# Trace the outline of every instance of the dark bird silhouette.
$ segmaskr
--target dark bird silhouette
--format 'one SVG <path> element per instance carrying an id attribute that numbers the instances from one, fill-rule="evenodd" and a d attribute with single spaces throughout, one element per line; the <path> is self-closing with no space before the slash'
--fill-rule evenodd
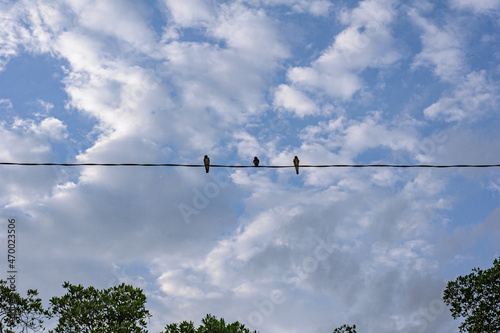
<path id="1" fill-rule="evenodd" d="M 210 160 L 208 156 L 206 155 L 205 155 L 203 160 L 206 172 L 207 173 L 209 173 Z"/>
<path id="2" fill-rule="evenodd" d="M 260 161 L 259 160 L 256 156 L 255 156 L 253 160 L 253 163 L 255 167 L 258 167 Z"/>
<path id="3" fill-rule="evenodd" d="M 295 167 L 296 173 L 298 176 L 299 172 L 299 162 L 300 162 L 297 156 L 295 156 L 293 160 L 293 163 Z"/>

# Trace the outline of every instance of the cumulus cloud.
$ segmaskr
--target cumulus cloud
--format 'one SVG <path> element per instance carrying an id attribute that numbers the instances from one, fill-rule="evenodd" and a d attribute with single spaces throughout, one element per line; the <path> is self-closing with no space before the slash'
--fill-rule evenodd
<path id="1" fill-rule="evenodd" d="M 287 85 L 280 85 L 276 93 L 275 92 L 274 105 L 276 107 L 282 107 L 287 110 L 294 112 L 301 118 L 306 115 L 310 115 L 315 114 L 318 110 L 318 108 L 314 102 L 302 92 L 295 89 Z"/>
<path id="2" fill-rule="evenodd" d="M 485 13 L 497 10 L 500 8 L 500 0 L 486 0 L 482 1 L 466 0 L 450 0 L 449 3 L 452 8 L 471 10 L 477 13 Z"/>
<path id="3" fill-rule="evenodd" d="M 57 36 L 63 32 L 66 27 L 70 26 L 74 16 L 72 12 L 66 8 L 65 4 L 61 2 L 47 2 L 34 0 L 31 7 L 27 1 L 25 6 L 20 2 L 21 11 L 21 20 L 28 22 L 30 26 L 29 33 L 29 39 L 25 38 L 22 42 L 24 47 L 34 52 L 53 52 L 52 46 Z"/>
<path id="4" fill-rule="evenodd" d="M 44 119 L 40 122 L 30 119 L 17 118 L 10 124 L 0 121 L 0 133 L 2 137 L 0 144 L 0 160 L 8 162 L 24 162 L 28 161 L 39 162 L 46 162 L 52 160 L 54 144 L 60 143 L 67 138 L 68 134 L 66 126 L 61 120 L 52 117 Z M 52 188 L 64 182 L 68 177 L 60 170 L 50 167 L 31 170 L 3 167 L 2 172 L 2 182 L 3 186 L 0 192 L 0 201 L 4 210 L 15 209 L 28 205 L 26 212 L 31 211 L 34 207 L 30 206 L 30 200 L 41 200 L 52 192 Z"/>
<path id="5" fill-rule="evenodd" d="M 197 279 L 193 279 L 188 276 L 183 275 L 181 271 L 177 270 L 178 271 L 170 271 L 163 274 L 157 279 L 160 284 L 160 289 L 168 295 L 177 297 L 181 297 L 190 299 L 195 298 L 200 298 L 203 296 L 203 292 L 196 286 L 201 283 Z M 190 281 L 189 285 L 185 282 Z"/>
<path id="6" fill-rule="evenodd" d="M 343 161 L 352 161 L 355 157 L 372 148 L 384 146 L 393 150 L 412 150 L 416 140 L 416 133 L 407 126 L 403 125 L 388 125 L 382 121 L 382 116 L 380 112 L 374 112 L 360 121 L 349 121 L 344 117 L 326 122 L 321 122 L 315 126 L 309 126 L 302 131 L 301 136 L 305 143 L 317 143 L 324 147 L 329 148 L 333 151 L 338 151 L 339 155 Z"/>
<path id="7" fill-rule="evenodd" d="M 423 46 L 423 50 L 415 58 L 413 66 L 429 66 L 434 69 L 434 73 L 444 81 L 453 81 L 463 75 L 465 70 L 464 55 L 462 50 L 463 46 L 455 31 L 448 27 L 441 29 L 436 26 L 418 14 L 417 10 L 412 10 L 409 15 L 417 25 L 422 28 L 423 32 L 421 38 Z"/>
<path id="8" fill-rule="evenodd" d="M 0 71 L 4 70 L 6 65 L 11 57 L 17 54 L 21 41 L 29 35 L 28 29 L 21 27 L 17 22 L 20 16 L 19 7 L 15 2 L 2 2 L 0 5 L 0 21 L 2 28 L 0 32 Z"/>
<path id="9" fill-rule="evenodd" d="M 54 104 L 51 103 L 47 101 L 45 101 L 41 99 L 37 99 L 37 103 L 42 110 L 42 112 L 35 114 L 38 116 L 47 116 L 54 107 Z"/>
<path id="10" fill-rule="evenodd" d="M 140 8 L 140 4 L 132 1 L 113 2 L 91 1 L 68 1 L 69 5 L 75 13 L 78 20 L 82 27 L 103 33 L 117 38 L 128 43 L 135 48 L 143 52 L 150 52 L 154 50 L 152 44 L 156 37 L 141 14 Z"/>
<path id="11" fill-rule="evenodd" d="M 23 130 L 48 139 L 56 141 L 61 141 L 68 137 L 67 127 L 61 120 L 51 117 L 47 117 L 49 118 L 44 118 L 41 122 L 37 124 L 34 120 L 28 119 L 24 119 L 16 118 L 12 124 L 12 128 L 19 131 Z"/>
<path id="12" fill-rule="evenodd" d="M 359 6 L 350 11 L 346 10 L 340 16 L 341 21 L 348 26 L 335 37 L 334 43 L 327 48 L 318 59 L 314 60 L 309 67 L 295 67 L 290 69 L 287 74 L 289 79 L 294 85 L 303 89 L 308 89 L 323 91 L 331 96 L 347 99 L 362 88 L 362 79 L 358 76 L 361 72 L 370 67 L 376 68 L 385 67 L 397 61 L 400 57 L 399 52 L 395 49 L 389 25 L 392 21 L 395 14 L 392 1 L 374 1 L 370 0 L 361 2 Z"/>
<path id="13" fill-rule="evenodd" d="M 495 92 L 497 88 L 488 82 L 485 71 L 479 72 L 473 72 L 467 75 L 464 82 L 460 83 L 454 91 L 450 92 L 448 96 L 443 96 L 435 103 L 428 107 L 424 111 L 424 115 L 428 118 L 433 120 L 438 119 L 442 119 L 446 121 L 461 121 L 466 119 L 473 120 L 477 120 L 496 105 L 497 100 Z"/>
<path id="14" fill-rule="evenodd" d="M 447 121 L 477 120 L 487 114 L 496 104 L 496 86 L 489 81 L 486 70 L 474 71 L 470 72 L 465 62 L 465 53 L 466 45 L 459 38 L 457 30 L 450 26 L 439 28 L 418 14 L 415 9 L 409 14 L 413 20 L 423 31 L 421 38 L 423 45 L 423 49 L 415 58 L 413 67 L 424 66 L 433 68 L 433 72 L 443 81 L 451 84 L 451 88 L 436 102 L 424 109 L 424 115 L 429 119 L 434 120 L 439 119 Z"/>
<path id="15" fill-rule="evenodd" d="M 257 305 L 269 299 L 272 292 L 277 291 L 285 298 L 292 297 L 298 292 L 304 295 L 319 293 L 336 297 L 328 302 L 330 309 L 340 309 L 343 304 L 352 304 L 349 320 L 356 320 L 357 325 L 384 328 L 385 322 L 374 320 L 378 316 L 389 317 L 392 311 L 389 307 L 382 307 L 376 313 L 367 310 L 374 296 L 378 300 L 388 299 L 395 290 L 388 285 L 395 283 L 414 301 L 401 303 L 403 311 L 398 314 L 405 322 L 404 327 L 421 327 L 422 323 L 413 322 L 415 313 L 421 308 L 429 307 L 432 299 L 439 299 L 442 283 L 438 280 L 432 280 L 433 287 L 426 297 L 418 297 L 417 285 L 423 286 L 429 283 L 426 273 L 438 269 L 432 259 L 433 249 L 422 237 L 429 232 L 431 211 L 435 209 L 429 196 L 437 195 L 439 191 L 431 194 L 426 189 L 434 177 L 425 177 L 414 185 L 424 191 L 421 195 L 422 201 L 412 202 L 414 195 L 406 196 L 417 189 L 409 188 L 401 194 L 400 200 L 394 201 L 389 195 L 381 197 L 380 191 L 373 191 L 355 173 L 342 176 L 344 183 L 357 181 L 366 185 L 356 187 L 339 185 L 317 190 L 297 193 L 286 185 L 271 185 L 272 191 L 263 191 L 246 200 L 247 214 L 256 209 L 255 216 L 244 220 L 245 226 L 237 229 L 230 238 L 221 241 L 216 244 L 202 265 L 197 267 L 197 280 L 206 275 L 211 276 L 211 287 L 228 294 L 227 288 L 243 299 L 250 297 L 248 291 L 257 288 L 249 302 Z M 273 305 L 277 312 L 273 313 L 273 318 L 283 318 L 292 306 L 308 314 L 318 310 L 308 309 L 309 296 L 303 296 L 305 303 L 288 302 Z M 239 310 L 242 321 L 254 328 L 268 327 L 266 317 L 258 319 L 251 306 L 248 310 Z M 380 239 L 380 243 L 366 245 L 360 240 L 369 235 Z M 256 186 L 259 175 L 251 176 L 252 182 L 237 182 L 246 187 Z M 432 325 L 443 326 L 443 316 Z M 359 291 L 359 285 L 370 285 L 367 290 Z M 275 198 L 282 195 L 287 197 L 286 203 Z M 291 325 L 298 327 L 304 324 L 299 321 Z M 269 207 L 265 213 L 257 214 L 265 207 Z M 283 323 L 280 327 L 287 330 L 287 324 Z M 360 212 L 360 201 L 364 205 Z M 242 174 L 238 179 L 245 180 Z"/>
<path id="16" fill-rule="evenodd" d="M 212 21 L 216 13 L 215 8 L 211 1 L 203 0 L 189 0 L 185 1 L 165 0 L 164 1 L 170 13 L 172 19 L 175 24 L 184 27 L 188 27 L 197 26 L 201 24 L 204 25 L 208 22 Z"/>
<path id="17" fill-rule="evenodd" d="M 240 52 L 245 52 L 240 56 L 252 58 L 254 62 L 259 61 L 259 65 L 264 65 L 269 61 L 276 59 L 287 57 L 289 53 L 286 46 L 281 43 L 275 28 L 263 10 L 250 9 L 238 4 L 227 6 L 223 6 L 217 24 L 209 29 L 210 33 L 217 38 L 224 39 L 230 48 L 234 49 Z"/>
<path id="18" fill-rule="evenodd" d="M 302 1 L 298 3 L 292 7 L 294 10 L 299 12 L 306 11 L 314 15 L 319 16 L 327 16 L 329 12 L 329 10 L 332 6 L 332 3 L 329 1 L 320 0 L 318 1 Z"/>

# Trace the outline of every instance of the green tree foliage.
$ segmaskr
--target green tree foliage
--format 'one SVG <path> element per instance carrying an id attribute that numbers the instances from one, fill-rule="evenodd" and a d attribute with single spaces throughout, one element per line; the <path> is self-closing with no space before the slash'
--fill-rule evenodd
<path id="1" fill-rule="evenodd" d="M 464 276 L 460 276 L 454 281 L 449 281 L 444 292 L 443 300 L 450 308 L 453 318 L 464 317 L 465 321 L 459 326 L 460 332 L 479 333 L 493 333 L 500 332 L 500 257 L 494 260 L 492 267 L 484 271 L 478 268 L 474 268 L 471 274 Z"/>
<path id="2" fill-rule="evenodd" d="M 43 330 L 43 319 L 49 315 L 47 310 L 44 309 L 40 298 L 35 298 L 38 294 L 37 290 L 28 290 L 26 298 L 20 296 L 18 292 L 8 287 L 6 281 L 0 280 L 0 333 L 4 333 L 14 332 L 10 330 L 15 328 L 23 332 L 28 332 L 28 330 L 37 331 Z"/>
<path id="3" fill-rule="evenodd" d="M 160 333 L 257 333 L 257 331 L 252 332 L 242 324 L 238 322 L 230 323 L 226 324 L 223 318 L 219 319 L 212 315 L 208 314 L 202 321 L 201 325 L 197 328 L 195 328 L 193 322 L 184 321 L 179 324 L 170 324 L 165 327 L 165 331 Z"/>
<path id="4" fill-rule="evenodd" d="M 194 327 L 194 323 L 190 321 L 191 322 L 184 321 L 178 324 L 174 323 L 166 326 L 165 331 L 159 333 L 259 333 L 255 330 L 252 332 L 242 324 L 238 322 L 231 323 L 226 324 L 224 318 L 218 319 L 212 315 L 208 314 L 202 321 L 201 325 L 197 328 Z M 344 325 L 332 331 L 334 333 L 356 333 L 355 326 Z"/>
<path id="5" fill-rule="evenodd" d="M 149 311 L 145 309 L 146 297 L 140 288 L 133 288 L 132 286 L 123 284 L 107 289 L 97 289 L 93 287 L 84 288 L 82 285 L 75 286 L 66 281 L 63 286 L 68 292 L 61 297 L 53 297 L 50 301 L 51 305 L 50 308 L 52 315 L 59 318 L 58 325 L 54 331 L 59 333 L 76 332 L 109 333 L 138 333 L 147 332 L 146 327 L 146 320 L 151 317 Z"/>
<path id="6" fill-rule="evenodd" d="M 355 325 L 351 326 L 345 324 L 337 328 L 332 332 L 334 333 L 356 333 L 356 327 Z"/>
<path id="7" fill-rule="evenodd" d="M 61 297 L 51 297 L 50 302 L 50 308 L 47 310 L 42 307 L 41 299 L 37 298 L 38 292 L 34 290 L 28 290 L 26 299 L 22 297 L 14 290 L 10 289 L 5 281 L 0 280 L 0 333 L 14 333 L 13 328 L 18 332 L 41 331 L 46 329 L 42 326 L 43 319 L 55 317 L 59 319 L 57 327 L 48 333 L 146 333 L 147 321 L 151 316 L 145 305 L 147 300 L 141 289 L 124 284 L 106 289 L 97 289 L 91 286 L 86 288 L 81 285 L 76 286 L 66 282 L 62 285 L 68 291 Z M 258 333 L 256 330 L 252 331 L 239 322 L 227 323 L 223 320 L 209 314 L 201 322 L 200 326 L 196 328 L 193 322 L 184 321 L 167 325 L 163 333 Z M 356 333 L 355 326 L 344 325 L 335 329 L 333 333 Z"/>

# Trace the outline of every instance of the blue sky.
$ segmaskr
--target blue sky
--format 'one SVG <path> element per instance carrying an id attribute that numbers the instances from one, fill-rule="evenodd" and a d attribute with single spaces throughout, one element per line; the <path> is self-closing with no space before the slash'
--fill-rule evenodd
<path id="1" fill-rule="evenodd" d="M 168 0 L 146 1 L 21 0 L 0 3 L 0 161 L 9 162 L 201 163 L 207 153 L 214 164 L 250 164 L 256 155 L 264 165 L 291 165 L 296 154 L 303 164 L 380 163 L 407 164 L 499 164 L 498 104 L 500 43 L 498 35 L 500 0 L 449 0 L 436 3 L 429 1 L 368 0 L 360 1 L 296 0 Z M 0 218 L 18 220 L 18 289 L 37 288 L 44 300 L 63 293 L 63 281 L 102 288 L 123 282 L 144 288 L 153 317 L 148 329 L 158 333 L 166 324 L 183 320 L 199 321 L 207 312 L 230 321 L 238 320 L 261 332 L 328 332 L 345 323 L 356 324 L 360 332 L 458 332 L 458 325 L 440 299 L 447 281 L 478 266 L 487 268 L 500 253 L 500 173 L 498 169 L 301 169 L 298 177 L 292 169 L 212 169 L 208 175 L 200 168 L 172 168 L 26 167 L 4 166 L 0 168 Z M 6 248 L 6 233 L 0 232 L 0 247 Z"/>

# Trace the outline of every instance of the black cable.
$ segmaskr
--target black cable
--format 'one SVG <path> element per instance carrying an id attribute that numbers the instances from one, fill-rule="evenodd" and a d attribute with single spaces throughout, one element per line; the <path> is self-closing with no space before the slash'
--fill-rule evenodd
<path id="1" fill-rule="evenodd" d="M 483 168 L 500 167 L 500 164 L 466 164 L 444 165 L 418 164 L 409 165 L 387 164 L 334 164 L 330 165 L 300 165 L 300 168 L 367 168 L 371 167 L 384 168 Z M 204 167 L 204 164 L 186 164 L 164 163 L 43 163 L 21 162 L 0 162 L 0 165 L 25 166 L 64 166 L 68 167 L 87 166 L 95 166 L 116 167 L 118 166 L 133 167 Z M 214 164 L 209 167 L 222 168 L 293 168 L 293 165 L 278 165 L 272 166 L 260 165 L 256 167 L 248 165 L 216 165 Z"/>

